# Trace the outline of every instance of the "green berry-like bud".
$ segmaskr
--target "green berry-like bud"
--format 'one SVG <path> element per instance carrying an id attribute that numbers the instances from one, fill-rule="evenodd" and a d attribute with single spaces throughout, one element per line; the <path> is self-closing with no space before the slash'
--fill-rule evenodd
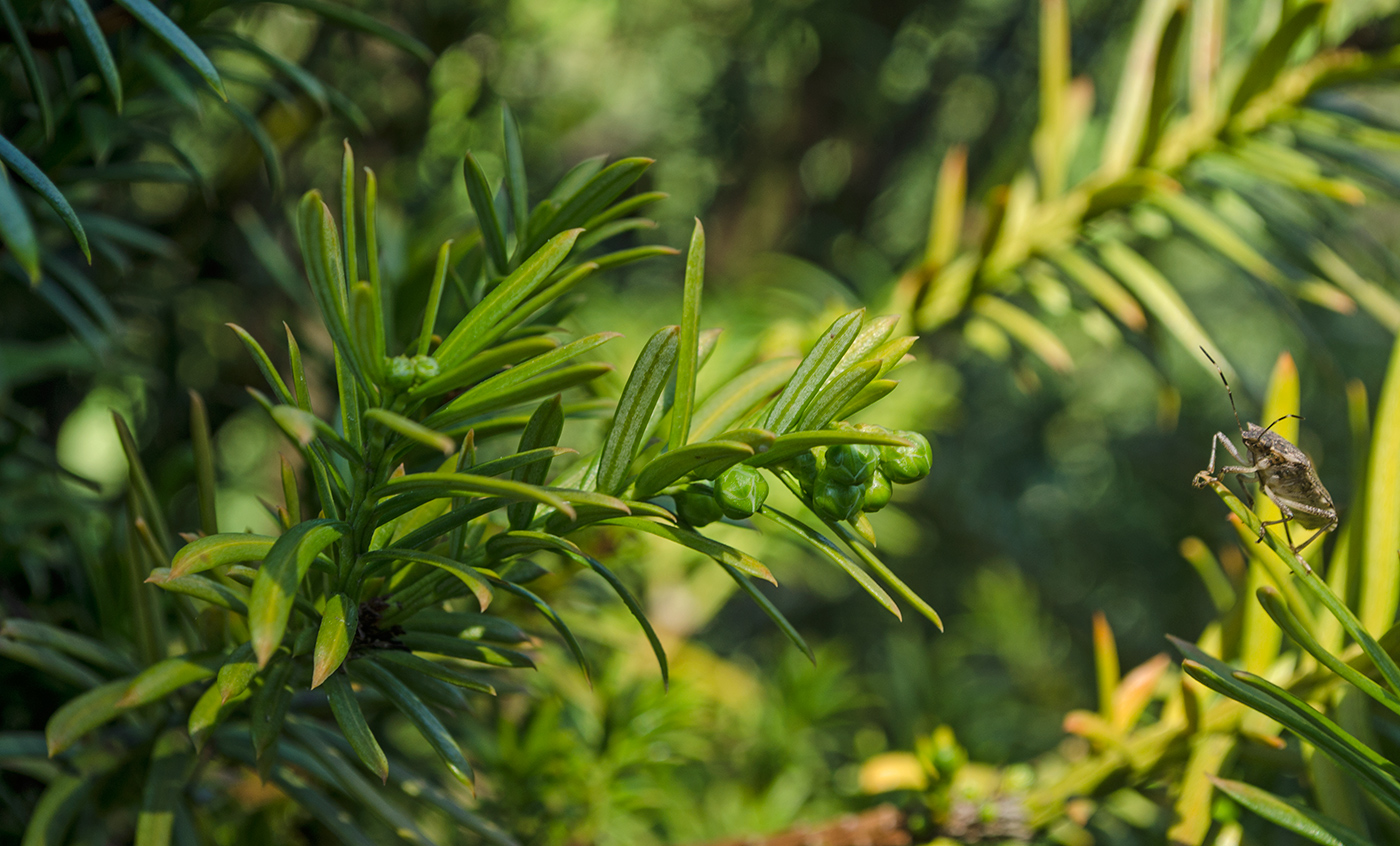
<path id="1" fill-rule="evenodd" d="M 405 356 L 397 356 L 388 360 L 386 370 L 386 382 L 389 387 L 398 390 L 405 390 L 413 385 L 416 373 L 416 369 L 412 360 Z"/>
<path id="2" fill-rule="evenodd" d="M 819 477 L 818 483 L 812 497 L 812 508 L 820 516 L 831 521 L 846 521 L 859 514 L 864 502 L 865 488 L 860 485 L 844 485 Z"/>
<path id="3" fill-rule="evenodd" d="M 691 485 L 674 495 L 679 517 L 692 527 L 699 528 L 719 520 L 723 515 L 722 509 L 709 490 L 697 485 Z"/>
<path id="4" fill-rule="evenodd" d="M 803 490 L 810 491 L 815 486 L 817 477 L 825 463 L 824 455 L 825 449 L 819 447 L 814 450 L 803 453 L 791 459 L 788 464 L 789 468 L 800 484 Z"/>
<path id="5" fill-rule="evenodd" d="M 880 463 L 880 453 L 878 448 L 870 445 L 856 444 L 839 444 L 828 448 L 826 456 L 825 476 L 837 484 L 856 486 L 864 486 L 873 476 Z"/>
<path id="6" fill-rule="evenodd" d="M 892 485 L 882 472 L 876 471 L 864 488 L 864 503 L 862 507 L 863 511 L 869 513 L 877 512 L 890 502 L 892 494 Z"/>
<path id="7" fill-rule="evenodd" d="M 880 448 L 880 469 L 892 483 L 907 484 L 923 479 L 930 472 L 932 461 L 932 451 L 928 440 L 918 433 L 904 430 L 897 430 L 891 434 L 912 443 L 909 447 L 884 446 Z"/>
<path id="8" fill-rule="evenodd" d="M 439 374 L 440 370 L 439 365 L 436 359 L 430 356 L 424 355 L 418 355 L 411 359 L 416 377 L 415 382 L 422 382 L 435 377 Z"/>
<path id="9" fill-rule="evenodd" d="M 715 481 L 714 489 L 715 497 L 727 518 L 734 519 L 742 519 L 750 516 L 762 506 L 769 493 L 769 486 L 758 469 L 742 464 L 737 464 L 720 474 Z"/>

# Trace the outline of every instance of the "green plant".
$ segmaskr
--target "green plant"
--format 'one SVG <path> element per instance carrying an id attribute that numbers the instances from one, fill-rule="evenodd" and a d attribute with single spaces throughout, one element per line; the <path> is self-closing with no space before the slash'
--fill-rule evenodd
<path id="1" fill-rule="evenodd" d="M 887 340 L 895 321 L 844 314 L 804 359 L 760 362 L 702 399 L 695 396 L 695 378 L 718 338 L 698 327 L 705 240 L 698 224 L 687 264 L 683 324 L 659 330 L 646 344 L 616 402 L 565 404 L 560 392 L 586 384 L 609 367 L 574 360 L 614 336 L 604 332 L 562 346 L 550 336 L 567 294 L 601 269 L 673 250 L 649 246 L 588 257 L 587 251 L 633 223 L 618 219 L 658 195 L 619 199 L 651 163 L 644 159 L 584 162 L 529 212 L 513 124 L 506 115 L 507 176 L 502 191 L 514 226 L 507 231 L 485 178 L 469 154 L 466 184 L 480 223 L 454 281 L 471 307 L 454 328 L 437 335 L 439 304 L 453 265 L 453 241 L 442 245 L 418 332 L 397 342 L 384 318 L 378 266 L 375 174 L 366 169 L 362 229 L 357 211 L 356 170 L 347 144 L 343 166 L 342 229 L 314 190 L 301 199 L 297 219 L 307 275 L 332 342 L 340 410 L 333 424 L 313 415 L 301 348 L 288 330 L 289 381 L 253 336 L 233 326 L 266 378 L 273 396 L 251 393 L 300 452 L 311 494 L 304 497 L 298 472 L 284 462 L 279 537 L 219 532 L 213 502 L 213 460 L 201 401 L 191 410 L 201 531 L 177 550 L 125 422 L 116 418 L 131 469 L 124 595 L 132 654 L 42 623 L 20 623 L 7 630 L 12 651 L 47 649 L 30 662 L 91 688 L 55 712 L 45 731 L 48 752 L 81 772 L 54 781 L 31 821 L 31 831 L 61 831 L 80 810 L 72 799 L 134 766 L 147 775 L 137 841 L 163 843 L 191 817 L 184 796 L 196 762 L 216 749 L 222 760 L 250 763 L 345 841 L 362 842 L 321 788 L 334 787 L 411 841 L 426 839 L 410 817 L 373 788 L 351 761 L 488 837 L 504 836 L 404 766 L 402 739 L 390 744 L 371 722 L 396 709 L 465 789 L 473 785 L 473 770 L 448 724 L 464 715 L 468 694 L 493 694 L 491 671 L 534 664 L 512 645 L 525 639 L 519 628 L 495 613 L 498 595 L 534 609 L 552 625 L 587 676 L 585 647 L 545 599 L 524 585 L 550 572 L 533 558 L 552 555 L 602 576 L 641 624 L 667 677 L 662 645 L 625 582 L 586 549 L 590 527 L 613 527 L 651 534 L 712 557 L 810 657 L 801 636 L 750 580 L 774 578 L 758 559 L 696 532 L 667 509 L 670 494 L 728 473 L 770 471 L 802 496 L 785 465 L 814 447 L 855 443 L 919 451 L 919 445 L 879 430 L 834 425 L 833 419 L 869 405 L 894 387 L 876 380 L 901 362 L 912 339 Z M 765 503 L 755 482 L 749 505 L 835 562 L 896 615 L 894 602 L 857 562 L 864 563 L 936 622 L 936 614 L 880 563 L 866 544 L 870 526 L 857 514 L 848 525 L 825 523 L 845 546 Z M 610 411 L 613 417 L 598 449 L 550 482 L 551 462 L 573 451 L 558 446 L 566 413 Z M 478 458 L 478 445 L 519 431 L 518 447 L 492 459 Z M 108 742 L 125 751 L 86 767 L 85 751 Z M 368 281 L 359 280 L 361 233 Z M 164 590 L 161 602 L 138 579 Z"/>
<path id="2" fill-rule="evenodd" d="M 1272 531 L 1262 535 L 1276 560 L 1270 581 L 1250 585 L 1260 607 L 1296 648 L 1278 658 L 1279 632 L 1234 667 L 1209 652 L 1180 642 L 1186 673 L 1206 687 L 1248 708 L 1257 724 L 1263 717 L 1289 730 L 1302 741 L 1299 765 L 1312 789 L 1313 807 L 1283 800 L 1258 787 L 1236 781 L 1215 780 L 1217 788 L 1259 815 L 1318 843 L 1364 843 L 1379 838 L 1389 815 L 1400 809 L 1400 789 L 1391 748 L 1400 674 L 1394 659 L 1400 533 L 1394 510 L 1400 494 L 1393 469 L 1400 436 L 1400 349 L 1396 347 L 1378 402 L 1375 423 L 1368 439 L 1365 393 L 1358 382 L 1351 385 L 1354 447 L 1363 464 L 1351 512 L 1323 570 L 1319 559 L 1296 555 L 1285 540 Z M 1250 511 L 1217 480 L 1210 483 L 1245 531 L 1262 534 L 1261 515 Z M 1256 610 L 1252 615 L 1255 629 L 1268 625 Z"/>
<path id="3" fill-rule="evenodd" d="M 1233 842 L 1241 828 L 1236 810 L 1215 800 L 1216 789 L 1244 808 L 1320 844 L 1360 844 L 1379 840 L 1397 800 L 1392 747 L 1396 640 L 1397 490 L 1393 454 L 1400 432 L 1400 351 L 1396 346 L 1376 410 L 1373 434 L 1368 434 L 1366 391 L 1358 381 L 1348 385 L 1358 487 L 1331 553 L 1294 554 L 1280 530 L 1263 531 L 1262 521 L 1277 519 L 1276 506 L 1262 499 L 1252 512 L 1217 479 L 1209 484 L 1227 505 L 1249 563 L 1228 568 L 1196 537 L 1182 542 L 1182 553 L 1197 568 L 1222 614 L 1194 643 L 1172 638 L 1186 659 L 1178 673 L 1161 654 L 1121 677 L 1113 634 L 1101 614 L 1094 627 L 1100 708 L 1066 714 L 1064 728 L 1090 747 L 1045 755 L 1029 770 L 971 764 L 946 727 L 921 740 L 913 753 L 896 753 L 866 762 L 866 790 L 915 789 L 923 793 L 911 817 L 933 833 L 965 837 L 967 820 L 1024 832 L 1043 831 L 1063 843 L 1085 840 L 1087 826 L 1112 836 L 1122 824 L 1158 832 L 1179 843 Z M 1263 412 L 1265 419 L 1298 412 L 1299 383 L 1291 357 L 1282 355 L 1274 371 Z M 1280 799 L 1268 789 L 1294 790 L 1303 785 L 1312 802 Z M 1297 422 L 1288 420 L 1282 435 L 1297 438 Z M 1285 729 L 1299 740 L 1290 743 L 1280 734 Z"/>
<path id="4" fill-rule="evenodd" d="M 1397 146 L 1393 128 L 1367 98 L 1385 84 L 1394 59 L 1378 42 L 1365 49 L 1346 41 L 1364 22 L 1363 12 L 1323 1 L 1288 4 L 1273 27 L 1229 26 L 1247 8 L 1221 0 L 1147 0 L 1141 5 L 1110 113 L 1101 121 L 1093 115 L 1094 87 L 1087 77 L 1071 79 L 1068 4 L 1061 0 L 1040 3 L 1040 109 L 1028 166 L 990 194 L 980 215 L 967 211 L 967 149 L 950 148 L 939 171 L 926 247 L 892 290 L 892 307 L 910 314 L 921 332 L 956 324 L 970 346 L 1002 360 L 1017 343 L 1056 371 L 1068 372 L 1076 363 L 1065 340 L 1083 333 L 1096 338 L 1116 336 L 1115 326 L 1142 333 L 1152 321 L 1212 373 L 1202 347 L 1233 373 L 1179 284 L 1153 260 L 1153 244 L 1176 234 L 1195 241 L 1264 289 L 1271 304 L 1289 303 L 1287 319 L 1305 327 L 1311 315 L 1292 306 L 1300 302 L 1345 315 L 1360 309 L 1389 331 L 1400 331 L 1400 300 L 1370 275 L 1387 261 L 1345 231 L 1317 232 L 1319 219 L 1342 222 L 1343 209 L 1396 195 L 1381 154 Z"/>

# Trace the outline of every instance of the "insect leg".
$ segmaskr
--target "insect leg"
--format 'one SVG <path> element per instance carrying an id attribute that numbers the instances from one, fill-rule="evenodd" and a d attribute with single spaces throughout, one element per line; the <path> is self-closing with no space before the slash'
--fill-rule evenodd
<path id="1" fill-rule="evenodd" d="M 1216 474 L 1215 462 L 1217 445 L 1223 444 L 1229 453 L 1238 461 L 1244 464 L 1244 460 L 1226 435 L 1222 432 L 1217 432 L 1212 441 L 1212 447 L 1210 461 L 1206 472 L 1212 476 Z M 1251 473 L 1255 472 L 1253 467 L 1249 466 L 1233 467 L 1221 467 L 1220 473 Z"/>
<path id="2" fill-rule="evenodd" d="M 1267 487 L 1263 487 L 1263 492 L 1279 509 L 1283 517 L 1277 520 L 1262 521 L 1260 525 L 1260 535 L 1257 542 L 1262 542 L 1265 538 L 1266 526 L 1278 524 L 1282 524 L 1285 532 L 1285 536 L 1291 549 L 1294 549 L 1291 539 L 1288 522 L 1294 518 L 1292 507 L 1300 507 L 1293 503 L 1286 504 L 1272 493 Z"/>
<path id="3" fill-rule="evenodd" d="M 1216 476 L 1216 452 L 1218 445 L 1223 444 L 1228 452 L 1238 461 L 1243 463 L 1244 460 L 1236 450 L 1233 444 L 1223 432 L 1217 432 L 1212 441 L 1212 447 L 1210 460 L 1206 474 L 1212 477 Z M 1222 466 L 1219 471 L 1222 476 L 1226 474 L 1253 474 L 1257 471 L 1251 466 Z M 1253 508 L 1253 498 L 1241 480 L 1241 490 L 1242 498 L 1248 507 Z"/>
<path id="4" fill-rule="evenodd" d="M 1294 511 L 1299 511 L 1321 517 L 1328 518 L 1332 523 L 1334 528 L 1337 521 L 1336 514 L 1334 509 L 1326 509 L 1302 503 L 1287 501 L 1281 502 L 1277 499 L 1273 500 L 1283 508 L 1285 502 L 1288 508 Z"/>
<path id="5" fill-rule="evenodd" d="M 1330 527 L 1324 527 L 1319 529 L 1310 537 L 1294 550 L 1295 553 L 1299 553 L 1320 535 L 1329 530 Z"/>

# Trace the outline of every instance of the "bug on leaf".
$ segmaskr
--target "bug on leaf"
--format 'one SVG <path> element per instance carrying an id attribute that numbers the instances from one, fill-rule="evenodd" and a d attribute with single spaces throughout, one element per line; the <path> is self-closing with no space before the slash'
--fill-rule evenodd
<path id="1" fill-rule="evenodd" d="M 1290 548 L 1296 553 L 1305 548 L 1322 533 L 1336 528 L 1339 522 L 1334 502 L 1319 478 L 1309 457 L 1299 448 L 1277 433 L 1270 431 L 1274 425 L 1294 415 L 1286 415 L 1263 427 L 1251 422 L 1246 426 L 1240 422 L 1230 387 L 1218 364 L 1202 349 L 1216 369 L 1225 385 L 1241 436 L 1249 456 L 1247 463 L 1224 432 L 1217 432 L 1213 438 L 1210 462 L 1207 469 L 1198 473 L 1193 482 L 1197 487 L 1203 487 L 1216 476 L 1216 448 L 1221 444 L 1242 466 L 1221 466 L 1220 474 L 1253 475 L 1264 494 L 1279 507 L 1282 518 L 1260 524 L 1260 541 L 1264 538 L 1265 525 L 1282 524 Z M 1299 546 L 1294 546 L 1288 524 L 1290 520 L 1307 529 L 1317 530 Z M 1246 503 L 1252 508 L 1253 502 L 1246 492 Z"/>

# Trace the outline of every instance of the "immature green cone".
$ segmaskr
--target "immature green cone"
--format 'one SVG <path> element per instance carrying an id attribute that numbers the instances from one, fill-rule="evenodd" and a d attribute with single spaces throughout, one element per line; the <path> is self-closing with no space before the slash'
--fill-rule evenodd
<path id="1" fill-rule="evenodd" d="M 864 488 L 864 502 L 862 508 L 864 512 L 871 513 L 879 511 L 890 502 L 892 494 L 892 485 L 886 476 L 881 472 L 877 470 Z"/>
<path id="2" fill-rule="evenodd" d="M 692 485 L 674 495 L 678 516 L 692 527 L 699 528 L 719 520 L 723 515 L 722 509 L 709 490 L 697 485 Z"/>
<path id="3" fill-rule="evenodd" d="M 864 503 L 865 489 L 862 485 L 846 485 L 835 482 L 829 478 L 820 479 L 812 497 L 812 508 L 819 516 L 832 521 L 846 521 L 860 513 Z"/>
<path id="4" fill-rule="evenodd" d="M 908 484 L 922 479 L 930 472 L 932 460 L 932 451 L 929 442 L 920 433 L 904 430 L 899 430 L 892 433 L 897 437 L 910 441 L 913 446 L 905 447 L 885 446 L 880 448 L 880 469 L 891 482 L 898 484 Z"/>
<path id="5" fill-rule="evenodd" d="M 411 360 L 414 372 L 414 384 L 423 382 L 440 375 L 440 366 L 436 359 L 427 355 L 416 355 Z"/>
<path id="6" fill-rule="evenodd" d="M 387 385 L 391 388 L 398 390 L 405 390 L 413 385 L 416 375 L 416 368 L 413 360 L 406 356 L 397 356 L 388 360 L 385 375 Z"/>
<path id="7" fill-rule="evenodd" d="M 870 481 L 880 463 L 880 453 L 878 448 L 870 445 L 856 444 L 840 444 L 827 448 L 825 468 L 821 475 L 837 484 L 863 486 Z"/>
<path id="8" fill-rule="evenodd" d="M 726 516 L 732 519 L 742 519 L 750 516 L 761 507 L 769 494 L 769 486 L 759 470 L 739 463 L 719 475 L 714 484 L 715 498 Z"/>
<path id="9" fill-rule="evenodd" d="M 788 467 L 796 478 L 804 491 L 810 491 L 815 487 L 818 474 L 825 465 L 825 447 L 819 447 L 801 454 L 790 460 Z"/>

